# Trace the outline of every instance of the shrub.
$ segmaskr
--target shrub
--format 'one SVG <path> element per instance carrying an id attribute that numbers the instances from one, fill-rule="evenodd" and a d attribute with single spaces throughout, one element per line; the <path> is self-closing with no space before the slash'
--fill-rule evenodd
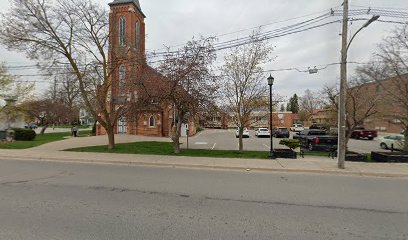
<path id="1" fill-rule="evenodd" d="M 12 130 L 16 131 L 15 132 L 15 140 L 22 141 L 31 141 L 35 139 L 36 135 L 35 131 L 31 129 L 26 129 L 16 128 Z"/>
<path id="2" fill-rule="evenodd" d="M 293 150 L 299 147 L 300 147 L 300 141 L 295 139 L 296 140 L 292 139 L 282 139 L 284 140 L 280 140 L 279 144 L 282 145 L 286 146 Z"/>

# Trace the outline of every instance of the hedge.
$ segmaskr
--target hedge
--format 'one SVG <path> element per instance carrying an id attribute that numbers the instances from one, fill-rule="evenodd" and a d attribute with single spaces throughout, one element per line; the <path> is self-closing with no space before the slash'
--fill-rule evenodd
<path id="1" fill-rule="evenodd" d="M 15 140 L 20 141 L 31 141 L 35 139 L 36 135 L 35 131 L 31 129 L 16 128 L 12 130 L 16 131 L 15 132 Z"/>

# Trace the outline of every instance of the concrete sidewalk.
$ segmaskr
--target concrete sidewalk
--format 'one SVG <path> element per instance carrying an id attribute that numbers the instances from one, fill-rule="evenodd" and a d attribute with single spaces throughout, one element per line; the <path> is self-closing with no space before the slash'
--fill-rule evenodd
<path id="1" fill-rule="evenodd" d="M 262 160 L 256 159 L 240 159 L 218 158 L 165 156 L 99 153 L 63 152 L 60 150 L 71 148 L 106 144 L 106 136 L 94 137 L 72 138 L 61 141 L 54 142 L 30 149 L 18 150 L 10 150 L 0 149 L 0 159 L 7 160 L 11 159 L 22 160 L 59 161 L 112 164 L 142 165 L 157 166 L 186 167 L 241 170 L 248 171 L 254 170 L 261 171 L 291 172 L 348 175 L 372 176 L 385 177 L 408 177 L 408 164 L 396 163 L 372 163 L 346 162 L 346 169 L 342 170 L 338 169 L 336 159 L 332 159 L 328 157 L 318 157 L 306 156 L 305 158 L 293 159 Z M 140 141 L 171 141 L 167 138 L 159 138 L 125 135 L 116 135 L 116 143 Z"/>

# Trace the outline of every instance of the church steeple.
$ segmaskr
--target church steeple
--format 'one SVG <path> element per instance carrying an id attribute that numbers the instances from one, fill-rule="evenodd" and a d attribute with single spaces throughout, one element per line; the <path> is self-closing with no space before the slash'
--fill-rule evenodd
<path id="1" fill-rule="evenodd" d="M 118 5 L 125 5 L 134 4 L 139 12 L 140 12 L 143 17 L 146 18 L 146 17 L 142 11 L 140 5 L 139 0 L 114 0 L 114 1 L 108 4 L 111 7 Z"/>

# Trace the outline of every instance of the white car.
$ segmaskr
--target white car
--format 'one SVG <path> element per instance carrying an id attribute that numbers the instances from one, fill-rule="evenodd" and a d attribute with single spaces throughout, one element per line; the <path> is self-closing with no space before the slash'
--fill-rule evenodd
<path id="1" fill-rule="evenodd" d="M 270 137 L 270 133 L 269 129 L 265 128 L 258 128 L 255 132 L 255 136 L 259 137 L 257 138 L 262 137 Z"/>
<path id="2" fill-rule="evenodd" d="M 303 131 L 304 130 L 305 130 L 303 126 L 304 125 L 298 124 L 294 124 L 290 127 L 290 131 L 299 132 Z"/>
<path id="3" fill-rule="evenodd" d="M 404 135 L 389 135 L 381 138 L 380 139 L 380 147 L 383 149 L 390 149 L 392 148 L 396 150 L 403 150 L 404 145 L 405 141 Z"/>
<path id="4" fill-rule="evenodd" d="M 245 138 L 249 138 L 250 136 L 249 137 L 249 132 L 247 128 L 244 128 L 243 131 L 242 137 Z M 239 128 L 237 128 L 236 131 L 235 135 L 237 139 L 239 136 Z"/>

